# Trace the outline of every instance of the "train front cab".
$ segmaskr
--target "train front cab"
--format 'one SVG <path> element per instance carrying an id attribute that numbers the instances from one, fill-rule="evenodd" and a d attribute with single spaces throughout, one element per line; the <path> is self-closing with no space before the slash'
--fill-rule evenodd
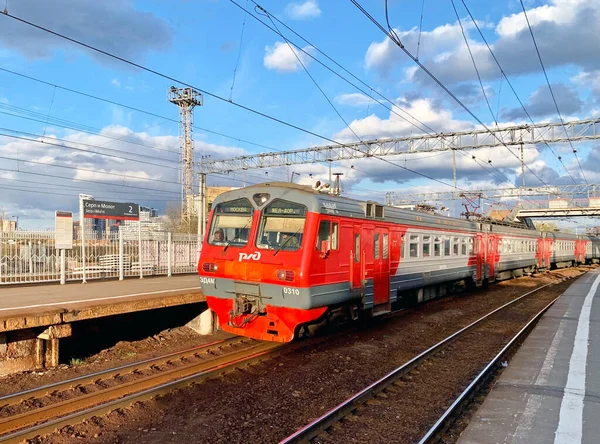
<path id="1" fill-rule="evenodd" d="M 210 221 L 203 245 L 199 266 L 200 282 L 209 306 L 216 314 L 221 328 L 226 331 L 260 339 L 284 342 L 292 340 L 295 334 L 296 326 L 320 318 L 327 307 L 314 307 L 311 303 L 312 297 L 306 265 L 312 252 L 308 245 L 314 245 L 317 220 L 317 215 L 308 212 L 305 205 L 259 192 L 249 195 L 241 190 L 227 193 L 217 201 L 209 216 Z"/>
<path id="2" fill-rule="evenodd" d="M 332 308 L 348 305 L 350 301 L 359 301 L 364 285 L 365 265 L 363 251 L 366 238 L 351 219 L 341 217 L 336 210 L 329 213 L 322 209 L 320 195 L 296 190 L 291 185 L 272 187 L 252 187 L 253 194 L 248 194 L 250 188 L 222 195 L 212 211 L 199 265 L 202 288 L 210 308 L 216 313 L 220 325 L 224 330 L 260 339 L 287 342 L 296 337 L 301 326 L 320 321 Z M 387 253 L 374 262 L 380 269 L 374 281 L 382 295 L 390 292 L 384 288 L 386 265 L 383 258 Z M 224 240 L 215 242 L 214 237 L 219 230 L 224 232 Z M 285 243 L 290 236 L 296 239 L 291 245 Z M 352 248 L 357 241 L 360 248 Z M 246 231 L 240 239 L 239 232 Z M 263 203 L 260 195 L 266 195 Z M 358 250 L 359 256 L 352 256 Z"/>

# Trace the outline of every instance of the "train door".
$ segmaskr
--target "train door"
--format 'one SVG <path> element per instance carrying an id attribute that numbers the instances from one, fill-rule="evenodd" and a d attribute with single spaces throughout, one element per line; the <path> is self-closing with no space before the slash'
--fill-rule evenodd
<path id="1" fill-rule="evenodd" d="M 364 266 L 365 260 L 362 246 L 361 245 L 361 234 L 360 225 L 355 225 L 353 233 L 353 247 L 351 254 L 352 262 L 350 266 L 352 271 L 351 286 L 354 289 L 362 287 L 364 278 Z"/>
<path id="2" fill-rule="evenodd" d="M 373 247 L 374 269 L 373 277 L 374 281 L 374 305 L 383 304 L 389 302 L 389 289 L 390 279 L 389 272 L 390 268 L 389 263 L 389 230 L 386 228 L 382 228 L 376 227 L 373 233 Z"/>
<path id="3" fill-rule="evenodd" d="M 497 254 L 498 240 L 497 236 L 489 235 L 488 238 L 488 245 L 486 246 L 487 250 L 488 272 L 489 273 L 488 278 L 491 281 L 495 280 L 495 276 L 496 272 L 495 268 L 497 260 Z"/>
<path id="4" fill-rule="evenodd" d="M 470 254 L 475 254 L 476 268 L 476 281 L 479 286 L 481 284 L 485 276 L 483 275 L 484 271 L 485 254 L 484 253 L 484 241 L 482 233 L 476 233 L 475 238 L 474 251 L 471 251 Z"/>

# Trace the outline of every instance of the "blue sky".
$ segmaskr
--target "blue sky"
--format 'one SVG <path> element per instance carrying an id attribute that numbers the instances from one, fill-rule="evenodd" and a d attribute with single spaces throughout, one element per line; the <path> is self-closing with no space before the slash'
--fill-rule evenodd
<path id="1" fill-rule="evenodd" d="M 8 0 L 8 13 L 106 50 L 203 89 L 343 143 L 357 140 L 312 82 L 282 38 L 226 0 L 178 1 L 124 1 Z M 49 142 L 45 144 L 0 135 L 0 208 L 8 215 L 20 215 L 22 227 L 50 227 L 54 209 L 75 210 L 79 191 L 107 200 L 129 200 L 163 209 L 168 201 L 177 201 L 180 192 L 177 169 L 179 129 L 177 123 L 0 71 L 0 133 Z M 259 4 L 377 91 L 437 131 L 457 131 L 480 127 L 477 122 L 436 86 L 349 1 L 313 0 L 284 1 L 266 0 Z M 461 1 L 454 1 L 478 66 L 494 117 L 487 108 L 450 1 L 389 1 L 390 24 L 413 54 L 420 39 L 419 59 L 488 126 L 527 123 L 517 100 L 501 77 Z M 177 120 L 177 108 L 166 101 L 166 92 L 173 82 L 115 61 L 6 17 L 0 15 L 0 68 Z M 598 117 L 598 50 L 600 46 L 600 1 L 556 0 L 550 2 L 528 1 L 524 2 L 564 120 Z M 518 1 L 483 2 L 465 1 L 535 122 L 559 121 Z M 327 142 L 244 111 L 228 103 L 205 96 L 203 106 L 195 111 L 196 158 L 207 154 L 214 158 L 327 144 Z M 414 129 L 300 52 L 301 60 L 351 128 L 362 140 L 419 133 Z M 374 159 L 334 165 L 335 170 L 343 173 L 348 195 L 383 200 L 386 190 L 449 190 L 444 186 Z M 474 152 L 484 164 L 490 159 L 503 175 L 484 169 L 467 156 L 458 158 L 459 187 L 507 187 L 520 182 L 518 161 L 502 147 Z M 529 146 L 526 150 L 527 166 L 548 184 L 573 182 L 554 154 L 548 148 Z M 450 184 L 453 178 L 448 156 L 430 154 L 393 160 Z M 575 144 L 588 181 L 597 183 L 599 157 L 593 144 Z M 575 182 L 583 182 L 582 173 L 568 144 L 554 145 Z M 328 174 L 326 165 L 301 165 L 290 169 L 300 174 L 298 181 L 309 183 Z M 246 181 L 285 180 L 289 170 L 249 171 Z M 383 0 L 360 2 L 377 20 L 384 21 Z M 241 174 L 228 177 L 209 177 L 209 184 L 240 186 Z M 308 45 L 286 31 L 287 36 L 320 60 L 330 63 Z M 237 0 L 239 4 L 254 12 L 253 1 Z M 526 175 L 527 184 L 540 183 L 529 171 Z M 227 134 L 230 139 L 204 130 Z"/>

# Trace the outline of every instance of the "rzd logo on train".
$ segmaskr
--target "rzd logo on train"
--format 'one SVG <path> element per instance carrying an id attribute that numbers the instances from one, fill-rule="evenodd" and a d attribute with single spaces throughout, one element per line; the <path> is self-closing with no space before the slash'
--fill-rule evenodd
<path id="1" fill-rule="evenodd" d="M 239 261 L 248 260 L 253 260 L 257 261 L 260 260 L 261 256 L 261 253 L 257 251 L 252 254 L 243 253 L 239 253 Z"/>

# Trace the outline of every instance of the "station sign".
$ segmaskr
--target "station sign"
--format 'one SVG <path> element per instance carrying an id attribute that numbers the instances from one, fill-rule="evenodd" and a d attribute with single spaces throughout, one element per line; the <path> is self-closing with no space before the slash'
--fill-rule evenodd
<path id="1" fill-rule="evenodd" d="M 83 200 L 83 214 L 84 218 L 101 219 L 109 219 L 130 220 L 139 221 L 139 204 L 131 203 L 112 202 L 93 200 Z"/>
<path id="2" fill-rule="evenodd" d="M 73 249 L 73 216 L 72 212 L 62 211 L 55 211 L 55 247 L 57 250 L 68 249 Z"/>

